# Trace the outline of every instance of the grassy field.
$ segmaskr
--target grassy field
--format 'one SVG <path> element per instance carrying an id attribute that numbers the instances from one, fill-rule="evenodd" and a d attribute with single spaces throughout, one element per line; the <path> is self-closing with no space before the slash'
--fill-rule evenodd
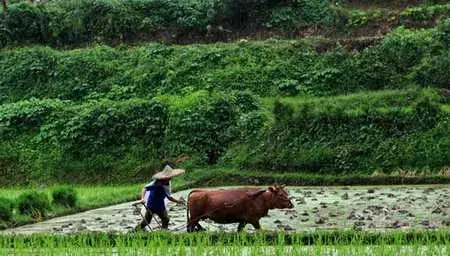
<path id="1" fill-rule="evenodd" d="M 52 208 L 47 217 L 51 217 L 60 216 L 95 208 L 128 201 L 134 200 L 138 198 L 140 191 L 142 185 L 122 185 L 118 186 L 78 186 L 74 187 L 78 195 L 78 199 L 77 206 L 73 208 L 64 207 L 55 205 L 52 205 Z M 44 192 L 51 198 L 52 191 L 61 187 L 67 187 L 67 185 L 55 185 L 50 187 L 40 188 L 0 188 L 0 197 L 8 198 L 14 200 L 16 200 L 19 195 L 26 191 L 33 190 Z M 15 226 L 38 221 L 30 216 L 21 214 L 15 211 L 13 217 L 14 222 L 10 223 Z"/>
<path id="2" fill-rule="evenodd" d="M 73 186 L 78 195 L 78 208 L 83 209 L 90 208 L 98 206 L 103 205 L 113 204 L 135 199 L 139 194 L 140 188 L 141 190 L 141 185 L 121 185 L 113 186 L 115 185 L 107 186 L 89 186 L 86 185 L 82 186 Z M 51 193 L 56 189 L 62 187 L 66 187 L 69 185 L 53 185 L 48 187 L 42 188 L 25 188 L 27 189 L 16 187 L 8 188 L 4 188 L 0 189 L 0 197 L 6 197 L 14 200 L 22 193 L 26 190 L 37 190 L 41 192 L 45 192 L 51 198 Z"/>
<path id="3" fill-rule="evenodd" d="M 284 255 L 288 254 L 303 255 L 448 255 L 450 248 L 450 232 L 446 230 L 434 230 L 434 231 L 377 233 L 370 233 L 350 231 L 342 232 L 332 231 L 328 232 L 300 233 L 290 235 L 279 233 L 233 234 L 213 233 L 191 234 L 176 234 L 162 233 L 119 235 L 95 234 L 86 234 L 63 236 L 38 235 L 34 236 L 8 236 L 0 237 L 0 243 L 1 253 L 19 255 L 39 254 L 52 255 L 85 255 L 89 254 L 126 255 L 260 255 Z"/>

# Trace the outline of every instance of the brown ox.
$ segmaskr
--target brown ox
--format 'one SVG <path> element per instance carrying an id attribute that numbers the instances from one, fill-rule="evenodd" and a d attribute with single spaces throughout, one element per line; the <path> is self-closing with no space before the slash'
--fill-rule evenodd
<path id="1" fill-rule="evenodd" d="M 187 210 L 187 228 L 188 232 L 196 230 L 203 230 L 198 221 L 208 218 L 218 223 L 226 224 L 227 223 L 239 223 L 238 231 L 241 231 L 247 223 L 252 224 L 256 230 L 261 228 L 259 222 L 260 218 L 267 215 L 269 209 L 293 208 L 294 207 L 287 192 L 283 186 L 275 186 L 267 189 L 249 188 L 241 188 L 225 190 L 195 190 L 191 191 L 188 197 Z"/>

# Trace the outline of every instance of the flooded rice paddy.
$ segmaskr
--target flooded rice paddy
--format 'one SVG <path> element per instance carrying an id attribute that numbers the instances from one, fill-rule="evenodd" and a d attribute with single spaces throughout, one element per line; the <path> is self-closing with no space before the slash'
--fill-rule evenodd
<path id="1" fill-rule="evenodd" d="M 286 187 L 292 198 L 295 208 L 291 209 L 269 210 L 269 216 L 262 218 L 260 222 L 263 230 L 295 232 L 300 231 L 312 231 L 318 229 L 346 229 L 369 230 L 402 229 L 429 229 L 450 227 L 450 185 L 428 185 L 424 186 L 380 186 L 334 187 Z M 142 219 L 141 215 L 129 202 L 57 218 L 0 232 L 0 234 L 11 234 L 56 233 L 65 234 L 92 231 L 122 233 L 132 232 L 134 228 Z M 169 210 L 170 222 L 169 229 L 179 232 L 185 232 L 184 224 L 186 223 L 186 206 L 169 203 Z M 238 224 L 217 224 L 207 220 L 200 223 L 209 231 L 235 231 Z M 175 198 L 186 197 L 190 190 L 174 193 Z M 155 220 L 150 224 L 153 230 L 159 229 L 158 224 Z M 253 226 L 247 225 L 247 232 L 253 232 Z"/>

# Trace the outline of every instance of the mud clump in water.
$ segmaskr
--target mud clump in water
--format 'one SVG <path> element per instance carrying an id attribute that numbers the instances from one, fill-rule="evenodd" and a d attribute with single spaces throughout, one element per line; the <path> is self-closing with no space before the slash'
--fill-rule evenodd
<path id="1" fill-rule="evenodd" d="M 338 214 L 331 212 L 329 213 L 329 217 L 337 217 L 338 215 Z"/>
<path id="2" fill-rule="evenodd" d="M 298 204 L 306 204 L 306 202 L 304 198 L 302 197 L 295 199 L 295 202 Z"/>
<path id="3" fill-rule="evenodd" d="M 398 228 L 405 227 L 409 226 L 409 223 L 405 222 L 402 222 L 397 220 L 398 221 L 394 221 L 391 225 L 392 228 Z"/>
<path id="4" fill-rule="evenodd" d="M 346 191 L 346 193 L 345 193 L 340 197 L 344 200 L 348 200 L 349 199 L 349 195 Z"/>
<path id="5" fill-rule="evenodd" d="M 347 218 L 347 219 L 352 220 L 364 220 L 364 216 L 361 214 L 357 212 L 353 211 L 352 211 Z"/>
<path id="6" fill-rule="evenodd" d="M 289 225 L 287 224 L 286 223 L 283 227 L 284 230 L 287 231 L 294 231 L 295 229 Z"/>
<path id="7" fill-rule="evenodd" d="M 441 214 L 443 212 L 441 208 L 439 207 L 438 207 L 431 212 L 434 214 Z"/>
<path id="8" fill-rule="evenodd" d="M 315 223 L 318 224 L 324 224 L 326 222 L 327 218 L 323 217 L 318 217 L 320 218 L 316 219 Z"/>
<path id="9" fill-rule="evenodd" d="M 370 211 L 374 214 L 377 215 L 384 214 L 386 215 L 390 213 L 390 211 L 386 208 L 382 206 L 376 205 L 371 205 L 366 208 L 366 209 Z"/>
<path id="10" fill-rule="evenodd" d="M 357 221 L 353 224 L 356 226 L 364 226 L 367 224 L 363 221 Z"/>

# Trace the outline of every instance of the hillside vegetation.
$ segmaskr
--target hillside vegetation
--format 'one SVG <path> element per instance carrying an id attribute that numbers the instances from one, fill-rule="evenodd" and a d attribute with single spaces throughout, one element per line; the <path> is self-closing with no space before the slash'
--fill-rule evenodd
<path id="1" fill-rule="evenodd" d="M 440 21 L 436 28 L 412 29 L 399 28 L 387 36 L 376 46 L 360 51 L 347 51 L 341 47 L 325 52 L 317 51 L 316 43 L 309 40 L 290 41 L 280 40 L 226 44 L 171 46 L 160 44 L 113 48 L 104 46 L 65 51 L 42 47 L 33 47 L 6 49 L 0 52 L 0 101 L 0 170 L 3 184 L 47 182 L 129 182 L 145 178 L 165 160 L 176 160 L 181 155 L 188 159 L 183 165 L 187 168 L 207 168 L 212 165 L 243 170 L 262 170 L 274 172 L 302 172 L 316 174 L 370 174 L 376 172 L 391 172 L 402 169 L 435 172 L 447 169 L 450 162 L 449 68 L 450 20 Z"/>
<path id="2" fill-rule="evenodd" d="M 18 48 L 0 51 L 0 66 L 3 73 L 0 79 L 0 87 L 3 93 L 0 97 L 0 102 L 9 103 L 35 98 L 39 99 L 52 98 L 75 101 L 106 99 L 119 100 L 134 98 L 150 98 L 164 94 L 185 95 L 198 90 L 229 92 L 236 91 L 248 91 L 259 96 L 327 96 L 384 89 L 404 89 L 411 85 L 439 88 L 448 88 L 449 75 L 446 71 L 450 65 L 449 60 L 449 35 L 450 19 L 441 22 L 437 28 L 429 29 L 397 29 L 376 46 L 362 51 L 347 51 L 341 48 L 323 53 L 315 51 L 316 44 L 308 40 L 296 41 L 270 40 L 259 42 L 244 42 L 233 44 L 198 45 L 184 46 L 169 46 L 162 44 L 151 44 L 139 47 L 127 48 L 113 48 L 104 46 L 66 51 L 62 51 L 44 47 Z"/>
<path id="3" fill-rule="evenodd" d="M 289 1 L 273 0 L 111 0 L 66 0 L 62 1 L 52 1 L 42 4 L 30 4 L 26 1 L 13 1 L 7 6 L 7 10 L 0 13 L 0 46 L 23 44 L 41 44 L 57 46 L 83 45 L 96 42 L 103 42 L 115 44 L 149 41 L 180 43 L 226 41 L 248 37 L 260 39 L 272 37 L 295 38 L 307 35 L 318 35 L 335 38 L 353 36 L 381 36 L 400 25 L 411 27 L 433 27 L 438 19 L 450 16 L 450 4 L 444 0 L 389 1 L 367 0 L 354 1 L 346 0 L 295 0 Z"/>

